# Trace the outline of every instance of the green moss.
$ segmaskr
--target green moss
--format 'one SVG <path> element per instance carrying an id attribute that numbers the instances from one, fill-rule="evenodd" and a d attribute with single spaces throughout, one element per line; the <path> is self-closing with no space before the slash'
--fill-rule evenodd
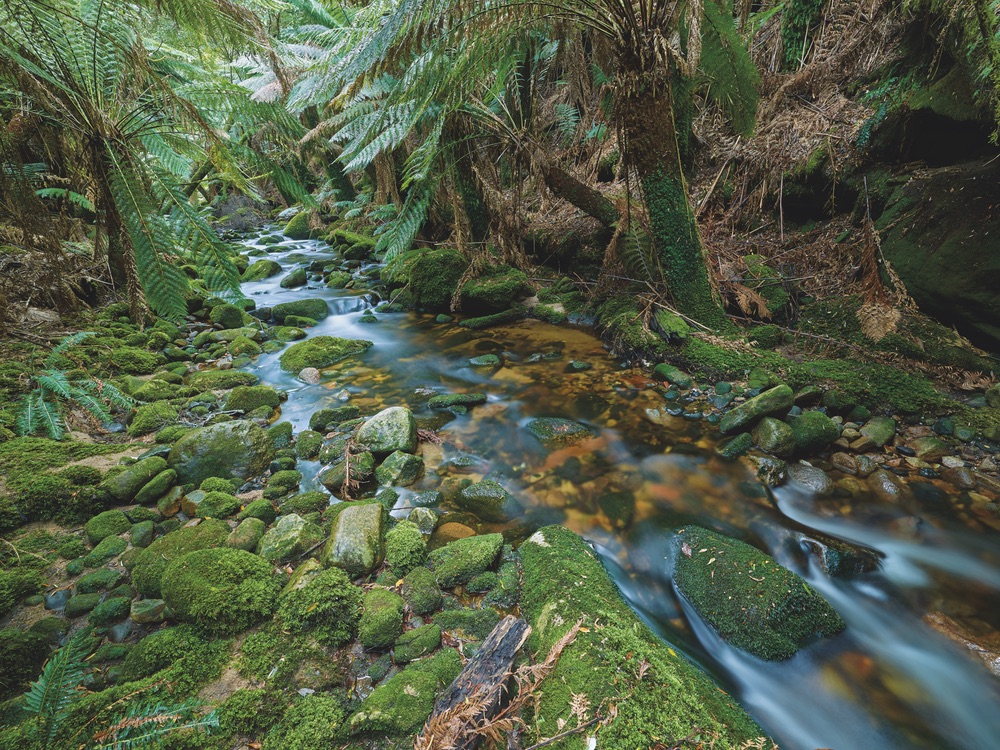
<path id="1" fill-rule="evenodd" d="M 534 628 L 528 645 L 539 659 L 580 619 L 589 630 L 580 632 L 564 651 L 552 673 L 546 678 L 530 738 L 551 736 L 559 732 L 559 720 L 571 722 L 574 696 L 585 695 L 593 707 L 604 702 L 617 706 L 614 718 L 596 730 L 598 747 L 622 750 L 651 747 L 664 738 L 687 737 L 694 726 L 706 733 L 718 733 L 719 747 L 734 747 L 764 734 L 735 702 L 697 668 L 657 639 L 624 602 L 610 577 L 582 539 L 563 527 L 544 527 L 520 547 L 525 582 L 520 610 Z M 569 737 L 560 748 L 585 748 L 587 740 L 583 737 Z"/>
<path id="2" fill-rule="evenodd" d="M 208 477 L 200 484 L 199 489 L 207 493 L 218 492 L 233 494 L 237 489 L 234 482 L 220 477 Z"/>
<path id="3" fill-rule="evenodd" d="M 340 730 L 347 715 L 341 704 L 334 696 L 320 693 L 316 693 L 297 700 L 287 711 L 281 721 L 267 736 L 263 744 L 263 750 L 329 750 L 340 736 Z"/>
<path id="4" fill-rule="evenodd" d="M 115 349 L 111 356 L 110 363 L 115 370 L 128 374 L 140 375 L 153 373 L 157 368 L 165 363 L 167 359 L 161 354 L 152 352 L 135 347 L 123 346 Z"/>
<path id="5" fill-rule="evenodd" d="M 345 572 L 338 568 L 331 568 L 315 575 L 304 586 L 283 592 L 279 600 L 277 615 L 283 626 L 290 631 L 314 632 L 319 642 L 332 647 L 339 646 L 353 638 L 359 621 L 362 599 L 361 589 L 353 585 Z"/>
<path id="6" fill-rule="evenodd" d="M 92 544 L 97 544 L 107 537 L 122 534 L 130 529 L 131 523 L 127 516 L 121 510 L 109 510 L 96 515 L 87 522 L 84 528 L 88 538 Z"/>
<path id="7" fill-rule="evenodd" d="M 663 359 L 671 353 L 671 348 L 658 336 L 649 331 L 641 322 L 643 317 L 635 302 L 635 297 L 623 295 L 606 300 L 598 306 L 598 320 L 605 337 L 611 341 L 615 349 L 628 357 L 647 356 L 657 359 Z"/>
<path id="8" fill-rule="evenodd" d="M 331 365 L 347 357 L 365 352 L 374 344 L 370 341 L 345 339 L 328 336 L 317 336 L 294 344 L 281 354 L 280 360 L 281 368 L 288 372 L 297 373 L 307 367 L 323 368 Z"/>
<path id="9" fill-rule="evenodd" d="M 198 526 L 177 529 L 154 541 L 149 546 L 138 553 L 132 572 L 132 579 L 138 591 L 145 596 L 152 598 L 159 598 L 161 594 L 161 583 L 164 572 L 170 563 L 179 557 L 192 551 L 221 546 L 229 535 L 229 527 L 224 521 L 210 519 L 201 522 Z"/>
<path id="10" fill-rule="evenodd" d="M 498 613 L 490 607 L 486 607 L 479 609 L 459 609 L 442 611 L 435 615 L 434 622 L 444 630 L 459 634 L 460 637 L 481 640 L 485 639 L 496 626 L 500 618 Z"/>
<path id="11" fill-rule="evenodd" d="M 162 590 L 163 598 L 179 619 L 196 623 L 210 630 L 221 632 L 238 632 L 262 620 L 274 611 L 280 584 L 273 575 L 271 566 L 259 557 L 242 550 L 223 548 L 215 548 L 189 552 L 172 561 L 163 574 Z"/>
<path id="12" fill-rule="evenodd" d="M 474 313 L 496 313 L 511 307 L 516 301 L 534 294 L 534 289 L 523 272 L 506 265 L 490 266 L 488 271 L 478 278 L 471 279 L 464 283 L 460 292 L 461 305 L 464 311 Z"/>
<path id="13" fill-rule="evenodd" d="M 429 556 L 428 563 L 441 587 L 448 588 L 464 583 L 491 567 L 496 560 L 503 545 L 503 538 L 501 534 L 488 534 L 457 540 L 431 552 Z"/>
<path id="14" fill-rule="evenodd" d="M 125 620 L 129 615 L 131 603 L 131 599 L 126 597 L 114 597 L 106 600 L 98 605 L 90 612 L 88 620 L 91 625 L 97 627 L 107 626 Z"/>
<path id="15" fill-rule="evenodd" d="M 91 550 L 84 558 L 84 565 L 89 568 L 101 566 L 115 557 L 123 553 L 127 548 L 127 544 L 124 540 L 117 536 L 109 536 L 104 539 Z"/>
<path id="16" fill-rule="evenodd" d="M 287 321 L 286 319 L 291 317 L 300 318 L 305 318 L 317 321 L 325 319 L 330 314 L 327 300 L 320 298 L 306 298 L 278 304 L 272 308 L 272 315 L 279 324 L 285 323 L 292 326 L 298 325 L 295 321 Z"/>
<path id="17" fill-rule="evenodd" d="M 417 732 L 431 714 L 437 694 L 453 681 L 461 671 L 462 663 L 457 651 L 447 647 L 431 657 L 412 664 L 380 686 L 365 700 L 360 709 L 350 718 L 350 730 L 352 735 L 373 733 L 386 734 L 402 737 Z"/>
<path id="18" fill-rule="evenodd" d="M 310 429 L 301 431 L 295 438 L 295 448 L 297 457 L 301 459 L 310 460 L 315 459 L 318 455 L 323 442 L 323 436 L 318 432 Z"/>
<path id="19" fill-rule="evenodd" d="M 203 661 L 209 664 L 218 661 L 216 653 L 224 649 L 228 651 L 227 643 L 210 643 L 201 631 L 189 625 L 182 625 L 157 631 L 145 637 L 129 651 L 121 668 L 124 679 L 131 681 L 153 676 L 163 670 L 176 665 L 185 664 L 189 669 L 193 667 L 203 675 L 205 670 L 200 665 Z"/>
<path id="20" fill-rule="evenodd" d="M 235 497 L 224 492 L 209 492 L 198 505 L 195 515 L 200 518 L 227 518 L 237 513 L 241 509 L 240 501 Z"/>
<path id="21" fill-rule="evenodd" d="M 0 630 L 0 699 L 5 699 L 20 692 L 27 682 L 35 678 L 41 670 L 43 664 L 49 653 L 49 645 L 45 636 L 37 633 L 24 632 L 11 628 Z"/>
<path id="22" fill-rule="evenodd" d="M 206 370 L 193 373 L 188 376 L 188 384 L 200 391 L 230 389 L 239 386 L 251 386 L 258 383 L 258 377 L 249 372 L 234 370 Z"/>
<path id="23" fill-rule="evenodd" d="M 442 594 L 433 573 L 425 567 L 419 567 L 412 570 L 403 578 L 402 595 L 405 602 L 415 614 L 421 615 L 430 613 L 440 608 L 442 601 Z"/>
<path id="24" fill-rule="evenodd" d="M 293 513 L 304 516 L 310 513 L 323 512 L 329 505 L 330 501 L 330 497 L 322 491 L 310 491 L 294 495 L 281 503 L 281 509 L 283 513 Z"/>
<path id="25" fill-rule="evenodd" d="M 0 618 L 4 617 L 24 598 L 40 592 L 45 581 L 42 575 L 37 571 L 24 566 L 12 566 L 0 571 Z"/>
<path id="26" fill-rule="evenodd" d="M 126 575 L 124 571 L 112 568 L 106 568 L 82 575 L 76 583 L 76 593 L 92 593 L 109 590 L 115 587 L 122 582 Z"/>
<path id="27" fill-rule="evenodd" d="M 281 400 L 278 392 L 269 386 L 260 385 L 256 386 L 238 386 L 232 389 L 226 401 L 225 408 L 232 411 L 250 412 L 262 406 L 266 406 L 272 409 L 278 407 Z"/>
<path id="28" fill-rule="evenodd" d="M 385 561 L 390 567 L 394 575 L 401 578 L 418 566 L 422 565 L 427 555 L 427 546 L 422 533 L 416 525 L 408 521 L 401 521 L 386 534 L 385 545 Z"/>
<path id="29" fill-rule="evenodd" d="M 284 470 L 274 473 L 268 480 L 268 486 L 284 487 L 286 489 L 290 490 L 298 487 L 303 478 L 302 472 L 295 470 Z"/>
<path id="30" fill-rule="evenodd" d="M 368 649 L 385 649 L 391 647 L 402 632 L 404 605 L 402 598 L 393 592 L 380 587 L 374 587 L 364 597 L 364 611 L 361 617 L 358 630 L 361 643 Z"/>
<path id="31" fill-rule="evenodd" d="M 56 549 L 58 555 L 65 560 L 72 560 L 85 554 L 87 550 L 83 541 L 77 537 L 67 537 Z M 2 606 L 0 606 L 0 616 L 2 616 Z M 2 601 L 2 595 L 0 595 L 0 601 Z"/>
<path id="32" fill-rule="evenodd" d="M 233 329 L 240 328 L 243 324 L 243 311 L 234 305 L 225 303 L 214 306 L 211 310 L 209 318 L 212 324 L 220 326 L 223 329 Z"/>
<path id="33" fill-rule="evenodd" d="M 263 689 L 247 688 L 236 691 L 217 708 L 220 732 L 226 735 L 237 734 L 253 738 L 259 737 L 275 726 L 281 719 L 285 711 L 285 701 L 279 692 Z"/>
<path id="34" fill-rule="evenodd" d="M 243 356 L 248 357 L 254 357 L 260 355 L 263 351 L 262 347 L 250 338 L 245 336 L 239 336 L 231 341 L 228 346 L 228 350 L 229 354 L 236 358 Z M 233 366 L 240 366 L 238 359 L 234 359 Z"/>
<path id="35" fill-rule="evenodd" d="M 799 577 L 782 567 L 769 556 L 744 543 L 698 527 L 690 527 L 677 534 L 675 582 L 678 588 L 697 610 L 719 633 L 721 637 L 736 646 L 766 660 L 788 659 L 809 640 L 818 635 L 832 636 L 845 628 L 844 622 L 828 603 Z"/>
<path id="36" fill-rule="evenodd" d="M 294 240 L 304 240 L 313 238 L 315 236 L 314 232 L 310 227 L 312 219 L 312 213 L 308 211 L 301 211 L 291 218 L 286 225 L 283 231 L 284 236 Z"/>
<path id="37" fill-rule="evenodd" d="M 819 411 L 810 411 L 804 413 L 790 422 L 796 452 L 803 455 L 813 455 L 823 450 L 840 437 L 840 428 L 831 418 Z"/>
<path id="38" fill-rule="evenodd" d="M 246 282 L 260 281 L 274 276 L 282 272 L 280 264 L 273 260 L 268 258 L 264 258 L 254 262 L 245 270 L 241 276 L 241 281 Z"/>
<path id="39" fill-rule="evenodd" d="M 178 388 L 174 385 L 158 379 L 154 379 L 147 382 L 143 385 L 132 392 L 132 396 L 139 401 L 150 402 L 159 401 L 174 398 L 177 394 Z"/>
<path id="40" fill-rule="evenodd" d="M 431 653 L 441 644 L 441 628 L 437 625 L 431 624 L 421 626 L 406 632 L 395 642 L 393 649 L 393 660 L 399 664 L 404 664 Z"/>

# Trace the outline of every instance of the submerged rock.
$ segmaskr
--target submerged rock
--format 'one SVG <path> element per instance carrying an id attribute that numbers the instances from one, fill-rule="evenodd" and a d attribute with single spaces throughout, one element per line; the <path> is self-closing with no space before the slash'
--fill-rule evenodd
<path id="1" fill-rule="evenodd" d="M 455 499 L 455 503 L 460 507 L 474 514 L 480 519 L 489 523 L 504 523 L 520 516 L 523 510 L 515 498 L 498 483 L 492 480 L 484 480 L 463 489 Z"/>
<path id="2" fill-rule="evenodd" d="M 789 658 L 816 636 L 830 636 L 842 631 L 847 626 L 829 603 L 797 575 L 780 566 L 773 558 L 747 544 L 699 527 L 688 527 L 677 534 L 675 546 L 676 554 L 675 582 L 679 590 L 705 620 L 712 625 L 724 640 L 765 660 L 783 660 Z"/>
<path id="3" fill-rule="evenodd" d="M 595 437 L 596 433 L 589 427 L 573 420 L 561 418 L 542 417 L 533 419 L 526 425 L 526 429 L 547 448 L 554 449 L 565 447 Z"/>
<path id="4" fill-rule="evenodd" d="M 363 353 L 373 346 L 372 341 L 348 339 L 327 336 L 315 336 L 292 345 L 283 352 L 279 360 L 282 369 L 287 372 L 298 373 L 307 368 L 323 368 L 334 364 L 350 356 Z"/>
<path id="5" fill-rule="evenodd" d="M 720 431 L 725 435 L 750 426 L 763 417 L 786 412 L 793 406 L 793 391 L 786 385 L 778 385 L 754 397 L 735 407 L 724 415 L 720 423 Z"/>

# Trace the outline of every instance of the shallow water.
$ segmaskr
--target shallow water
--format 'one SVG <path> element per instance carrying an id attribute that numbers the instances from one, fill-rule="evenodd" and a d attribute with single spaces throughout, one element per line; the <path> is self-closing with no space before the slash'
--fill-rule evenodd
<path id="1" fill-rule="evenodd" d="M 413 492 L 491 471 L 527 508 L 523 521 L 500 530 L 517 539 L 543 523 L 562 523 L 592 541 L 632 606 L 662 637 L 717 676 L 784 749 L 821 748 L 1000 748 L 1000 685 L 982 663 L 922 622 L 925 613 L 938 610 L 989 633 L 999 625 L 1000 550 L 995 531 L 968 510 L 972 501 L 941 483 L 923 482 L 895 506 L 867 496 L 818 500 L 795 486 L 783 486 L 768 498 L 741 465 L 726 463 L 711 453 L 713 428 L 699 420 L 666 415 L 668 404 L 641 370 L 620 366 L 590 332 L 532 321 L 476 333 L 416 313 L 380 314 L 376 325 L 357 322 L 370 300 L 352 291 L 326 289 L 320 282 L 291 291 L 279 288 L 280 276 L 243 286 L 260 307 L 312 296 L 329 300 L 332 315 L 307 333 L 372 340 L 372 350 L 327 369 L 320 385 L 306 385 L 278 368 L 278 354 L 263 355 L 249 367 L 263 382 L 290 392 L 280 417 L 305 430 L 312 411 L 349 402 L 368 414 L 388 405 L 410 405 L 424 427 L 437 428 L 444 445 L 421 444 L 428 470 Z M 727 645 L 680 598 L 671 584 L 671 528 L 695 522 L 735 535 L 766 550 L 824 594 L 849 625 L 844 634 L 810 646 L 785 663 L 765 663 Z M 832 579 L 804 553 L 799 538 L 817 533 L 867 547 L 884 556 L 879 570 L 849 579 Z M 571 448 L 548 453 L 522 427 L 536 416 L 568 417 L 591 425 L 597 437 Z M 430 394 L 457 392 L 486 392 L 489 402 L 462 416 L 430 411 L 423 405 Z M 305 253 L 315 260 L 334 256 L 322 241 L 286 242 L 271 257 L 290 270 L 289 253 Z M 483 466 L 458 478 L 441 463 L 463 451 L 483 458 Z M 505 367 L 495 372 L 477 370 L 467 364 L 470 357 L 493 352 L 504 355 Z M 594 365 L 582 374 L 563 372 L 570 359 Z M 404 515 L 409 492 L 402 492 L 397 514 Z M 303 472 L 318 471 L 319 464 L 304 464 Z M 463 523 L 476 523 L 466 514 L 455 514 Z"/>

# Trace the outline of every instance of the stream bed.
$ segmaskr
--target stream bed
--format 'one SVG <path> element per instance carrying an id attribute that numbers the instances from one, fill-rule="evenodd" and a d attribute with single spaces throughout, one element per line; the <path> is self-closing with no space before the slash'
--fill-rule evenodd
<path id="1" fill-rule="evenodd" d="M 925 623 L 924 616 L 933 611 L 979 624 L 984 635 L 1000 626 L 1000 547 L 994 530 L 963 511 L 967 499 L 932 482 L 911 486 L 905 502 L 889 503 L 870 495 L 816 498 L 799 485 L 783 485 L 769 498 L 742 463 L 724 461 L 713 452 L 717 430 L 702 419 L 669 415 L 663 394 L 641 369 L 622 366 L 590 331 L 531 320 L 485 331 L 470 331 L 419 313 L 378 314 L 378 323 L 358 323 L 371 300 L 355 291 L 327 289 L 320 281 L 292 290 L 278 286 L 284 274 L 242 286 L 259 307 L 316 296 L 328 300 L 332 314 L 307 333 L 370 340 L 372 349 L 324 370 L 322 383 L 309 386 L 279 368 L 278 354 L 264 354 L 248 367 L 264 383 L 289 392 L 280 417 L 302 431 L 314 410 L 352 404 L 368 415 L 386 406 L 409 405 L 423 427 L 436 429 L 444 444 L 422 444 L 427 476 L 402 493 L 394 515 L 405 516 L 412 493 L 488 473 L 516 496 L 527 511 L 518 523 L 504 527 L 481 523 L 458 510 L 446 516 L 485 531 L 501 530 L 517 540 L 543 524 L 562 523 L 592 542 L 632 607 L 662 638 L 713 674 L 785 750 L 880 748 L 940 748 L 985 749 L 1000 747 L 1000 683 L 979 660 Z M 802 576 L 829 600 L 847 623 L 845 633 L 807 647 L 787 662 L 763 662 L 722 642 L 677 593 L 671 581 L 672 529 L 692 523 L 713 528 L 753 543 Z M 882 556 L 878 570 L 847 578 L 830 578 L 802 543 L 816 533 L 862 546 Z M 523 427 L 529 419 L 542 416 L 571 418 L 592 427 L 596 437 L 571 447 L 548 452 Z M 284 240 L 268 254 L 287 270 L 335 255 L 324 242 Z M 486 393 L 489 401 L 462 415 L 430 410 L 424 404 L 431 394 Z M 468 359 L 491 352 L 503 356 L 504 366 L 495 371 L 472 368 Z M 480 458 L 458 477 L 448 471 L 449 458 L 473 456 Z M 321 465 L 300 462 L 309 490 Z M 569 361 L 587 362 L 589 371 L 567 372 Z M 251 249 L 267 245 L 258 238 L 243 241 Z"/>

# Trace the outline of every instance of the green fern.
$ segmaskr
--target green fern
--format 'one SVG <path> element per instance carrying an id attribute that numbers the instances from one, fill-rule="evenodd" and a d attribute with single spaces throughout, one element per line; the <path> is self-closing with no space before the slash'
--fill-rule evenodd
<path id="1" fill-rule="evenodd" d="M 150 703 L 133 703 L 107 727 L 96 732 L 90 740 L 82 746 L 86 750 L 136 750 L 150 748 L 161 748 L 170 734 L 180 730 L 190 730 L 207 734 L 220 725 L 214 711 L 204 715 L 197 714 L 202 704 L 196 701 L 189 701 L 178 704 Z"/>
<path id="2" fill-rule="evenodd" d="M 71 203 L 92 212 L 96 209 L 93 202 L 86 197 L 74 191 L 62 188 L 44 188 L 34 191 L 37 197 L 45 199 L 66 199 Z"/>
<path id="3" fill-rule="evenodd" d="M 68 644 L 57 651 L 45 664 L 38 680 L 32 683 L 24 697 L 24 709 L 33 716 L 33 733 L 36 745 L 40 748 L 52 748 L 56 736 L 68 717 L 72 706 L 82 695 L 80 687 L 87 666 L 85 659 L 90 650 L 91 631 L 85 628 L 74 635 Z"/>

